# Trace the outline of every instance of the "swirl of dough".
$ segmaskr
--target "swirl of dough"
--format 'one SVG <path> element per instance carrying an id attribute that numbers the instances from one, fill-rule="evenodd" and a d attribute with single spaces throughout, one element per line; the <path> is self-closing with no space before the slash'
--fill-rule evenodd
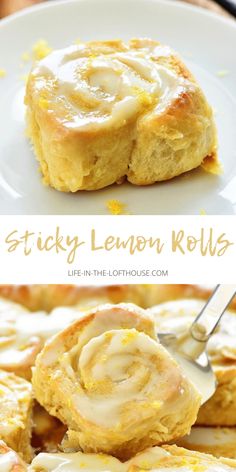
<path id="1" fill-rule="evenodd" d="M 179 96 L 185 91 L 193 91 L 196 87 L 194 82 L 182 76 L 176 71 L 167 67 L 159 58 L 170 57 L 174 54 L 170 49 L 150 40 L 135 40 L 126 45 L 120 41 L 115 42 L 93 42 L 86 44 L 77 44 L 64 49 L 55 51 L 37 64 L 33 70 L 32 77 L 35 81 L 34 87 L 42 107 L 47 107 L 48 111 L 53 112 L 57 110 L 57 117 L 67 128 L 85 130 L 110 126 L 119 127 L 136 118 L 143 111 L 152 108 L 157 115 L 161 113 Z"/>
<path id="2" fill-rule="evenodd" d="M 155 321 L 143 310 L 131 304 L 120 304 L 118 305 L 106 305 L 96 308 L 50 340 L 37 358 L 36 365 L 33 376 L 33 383 L 37 400 L 52 414 L 59 417 L 69 428 L 63 447 L 76 449 L 80 448 L 86 452 L 106 452 L 122 458 L 127 457 L 148 445 L 159 444 L 164 441 L 177 437 L 188 431 L 195 420 L 199 406 L 200 398 L 194 387 L 185 377 L 176 363 L 158 341 L 155 331 Z"/>

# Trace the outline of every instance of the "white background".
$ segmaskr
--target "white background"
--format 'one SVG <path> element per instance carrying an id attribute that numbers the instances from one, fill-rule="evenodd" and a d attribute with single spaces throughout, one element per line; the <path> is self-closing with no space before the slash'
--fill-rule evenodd
<path id="1" fill-rule="evenodd" d="M 236 228 L 234 216 L 163 216 L 157 217 L 147 216 L 94 216 L 2 216 L 0 222 L 0 283 L 67 283 L 90 284 L 143 283 L 235 283 L 236 279 L 235 269 L 236 251 Z M 214 244 L 221 233 L 225 233 L 227 239 L 234 243 L 221 257 L 207 255 L 203 257 L 200 250 L 200 242 L 192 253 L 186 251 L 185 256 L 179 252 L 173 253 L 171 245 L 172 231 L 185 230 L 185 242 L 187 236 L 193 236 L 200 239 L 201 228 L 204 228 L 205 238 L 203 242 L 204 247 L 208 239 L 210 227 L 213 229 L 213 238 Z M 98 245 L 102 245 L 107 237 L 111 235 L 127 239 L 130 235 L 159 238 L 164 242 L 164 248 L 161 254 L 157 254 L 154 249 L 147 248 L 143 251 L 130 256 L 129 249 L 124 249 L 107 251 L 103 250 L 92 251 L 90 243 L 91 231 L 94 227 L 96 231 L 96 240 Z M 56 226 L 60 226 L 60 234 L 64 237 L 68 235 L 73 236 L 78 235 L 79 239 L 86 242 L 77 250 L 74 264 L 68 264 L 67 260 L 69 249 L 58 254 L 53 250 L 49 252 L 40 252 L 37 248 L 37 238 L 41 232 L 43 238 L 49 235 L 55 235 Z M 96 277 L 72 276 L 74 270 L 80 270 L 82 274 L 84 269 L 113 271 L 122 269 L 131 270 L 150 270 L 150 276 L 116 276 Z M 14 252 L 8 252 L 9 246 L 6 242 L 6 237 L 16 229 L 18 240 L 28 230 L 36 234 L 30 239 L 31 252 L 26 258 L 22 242 Z M 156 276 L 151 274 L 153 270 L 168 270 L 168 276 Z M 186 249 L 187 244 L 183 243 L 182 248 Z"/>

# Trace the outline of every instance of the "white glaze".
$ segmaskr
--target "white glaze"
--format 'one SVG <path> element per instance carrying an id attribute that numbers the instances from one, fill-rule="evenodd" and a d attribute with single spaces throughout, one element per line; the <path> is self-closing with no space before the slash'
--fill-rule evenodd
<path id="1" fill-rule="evenodd" d="M 31 365 L 36 355 L 42 347 L 46 340 L 63 329 L 73 321 L 82 316 L 79 311 L 71 309 L 65 309 L 65 313 L 61 310 L 55 310 L 49 315 L 44 312 L 31 313 L 16 304 L 7 302 L 0 300 L 0 367 L 4 368 L 9 368 L 15 366 Z"/>
<path id="2" fill-rule="evenodd" d="M 152 102 L 152 112 L 160 115 L 182 92 L 195 88 L 194 84 L 158 62 L 160 56 L 168 56 L 172 54 L 169 48 L 162 46 L 155 46 L 147 41 L 143 41 L 143 48 L 105 54 L 102 51 L 93 56 L 93 50 L 86 49 L 84 45 L 76 45 L 60 50 L 56 50 L 36 65 L 33 70 L 35 85 L 36 95 L 40 96 L 46 88 L 50 88 L 50 80 L 57 84 L 56 96 L 65 101 L 66 110 L 70 112 L 69 119 L 67 112 L 64 117 L 57 117 L 67 128 L 85 130 L 104 127 L 119 127 L 125 124 L 128 120 L 132 120 L 145 110 L 140 94 L 146 93 Z M 51 102 L 49 97 L 48 113 L 52 113 L 55 105 Z"/>

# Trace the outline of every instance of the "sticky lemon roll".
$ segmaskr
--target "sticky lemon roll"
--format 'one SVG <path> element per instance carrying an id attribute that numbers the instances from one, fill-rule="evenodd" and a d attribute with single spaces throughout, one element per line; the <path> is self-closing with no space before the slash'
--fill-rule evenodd
<path id="1" fill-rule="evenodd" d="M 144 285 L 129 285 L 93 286 L 65 285 L 49 284 L 51 285 L 37 284 L 32 285 L 0 285 L 0 297 L 6 298 L 22 305 L 31 311 L 45 310 L 47 312 L 51 312 L 55 307 L 62 306 L 75 306 L 79 305 L 82 308 L 92 307 L 98 304 L 109 302 L 114 303 L 127 302 L 131 302 L 141 306 L 146 298 L 146 291 Z"/>
<path id="2" fill-rule="evenodd" d="M 178 440 L 177 444 L 184 447 L 188 449 L 211 454 L 217 457 L 226 457 L 236 459 L 236 428 L 232 427 L 214 427 L 194 426 L 191 430 L 190 434 Z"/>
<path id="3" fill-rule="evenodd" d="M 8 446 L 19 452 L 26 461 L 30 461 L 32 457 L 32 452 L 30 444 L 31 430 L 31 418 L 33 397 L 32 396 L 32 387 L 30 383 L 25 380 L 10 373 L 0 370 L 0 439 L 7 443 Z"/>
<path id="4" fill-rule="evenodd" d="M 99 306 L 50 340 L 37 358 L 32 380 L 37 400 L 53 415 L 57 417 L 68 426 L 67 437 L 63 446 L 72 450 L 81 449 L 85 452 L 102 452 L 112 454 L 123 459 L 144 448 L 148 445 L 160 443 L 183 435 L 185 431 L 189 431 L 196 418 L 200 400 L 199 394 L 164 348 L 159 344 L 155 331 L 154 319 L 143 310 L 132 304 L 119 304 Z"/>
<path id="5" fill-rule="evenodd" d="M 33 144 L 45 183 L 61 191 L 93 190 L 105 187 L 116 182 L 120 184 L 125 177 L 132 183 L 138 185 L 146 185 L 169 179 L 200 166 L 206 157 L 212 164 L 216 163 L 216 133 L 212 110 L 198 84 L 182 62 L 170 48 L 150 39 L 134 39 L 126 44 L 121 41 L 110 41 L 81 43 L 53 52 L 34 66 L 29 77 L 25 100 L 27 107 L 28 134 Z"/>
<path id="6" fill-rule="evenodd" d="M 175 472 L 179 471 L 182 472 L 220 472 L 232 470 L 236 468 L 236 461 L 231 459 L 222 458 L 218 459 L 210 455 L 186 450 L 186 449 L 172 445 L 174 446 L 153 447 L 139 454 L 127 463 L 128 468 L 128 472 L 158 471 L 162 472 L 168 470 Z"/>
<path id="7" fill-rule="evenodd" d="M 0 368 L 14 373 L 27 379 L 31 379 L 31 369 L 35 362 L 36 357 L 42 348 L 47 339 L 59 331 L 63 329 L 73 321 L 79 317 L 79 310 L 68 310 L 64 316 L 61 316 L 61 312 L 53 311 L 50 316 L 44 312 L 31 313 L 19 305 L 0 298 Z"/>
<path id="8" fill-rule="evenodd" d="M 4 442 L 0 440 L 0 470 L 3 472 L 27 472 L 27 466 L 15 451 L 8 447 Z"/>
<path id="9" fill-rule="evenodd" d="M 234 311 L 227 310 L 224 315 L 215 333 L 209 341 L 207 346 L 208 354 L 218 382 L 215 394 L 200 409 L 197 421 L 199 424 L 211 426 L 217 425 L 222 426 L 231 426 L 236 425 L 236 315 Z M 173 331 L 180 336 L 186 331 L 194 319 L 200 312 L 205 302 L 194 299 L 181 299 L 175 301 L 164 303 L 153 307 L 151 311 L 156 320 L 156 326 L 159 332 Z"/>

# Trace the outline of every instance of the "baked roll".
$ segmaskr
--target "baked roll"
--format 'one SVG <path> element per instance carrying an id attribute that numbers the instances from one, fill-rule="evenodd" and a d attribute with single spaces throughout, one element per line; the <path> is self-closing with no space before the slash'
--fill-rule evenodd
<path id="1" fill-rule="evenodd" d="M 170 48 L 150 39 L 134 39 L 126 44 L 121 41 L 92 42 L 85 44 L 80 43 L 61 50 L 56 50 L 34 66 L 28 80 L 25 102 L 27 107 L 28 134 L 33 144 L 42 173 L 44 182 L 61 191 L 68 192 L 75 192 L 79 190 L 96 190 L 122 181 L 126 176 L 129 182 L 138 185 L 147 185 L 172 178 L 201 165 L 207 157 L 214 167 L 217 161 L 216 154 L 216 132 L 212 110 L 199 86 L 187 68 Z"/>
<path id="2" fill-rule="evenodd" d="M 236 459 L 236 428 L 232 427 L 212 427 L 194 426 L 191 430 L 190 434 L 182 438 L 177 441 L 177 445 L 184 447 L 188 449 L 206 453 L 214 455 L 216 457 L 226 457 Z"/>
<path id="3" fill-rule="evenodd" d="M 146 298 L 146 291 L 144 285 L 122 285 L 100 286 L 87 286 L 51 284 L 47 285 L 41 284 L 36 284 L 32 285 L 0 285 L 0 296 L 7 299 L 11 300 L 24 306 L 31 311 L 36 311 L 43 310 L 49 312 L 59 306 L 73 306 L 78 305 L 82 309 L 86 309 L 94 306 L 98 304 L 110 302 L 112 303 L 129 302 L 142 306 Z"/>
<path id="4" fill-rule="evenodd" d="M 132 304 L 121 304 L 99 306 L 47 342 L 42 352 L 37 358 L 32 380 L 37 400 L 53 415 L 57 417 L 69 427 L 63 446 L 67 450 L 81 450 L 85 452 L 105 452 L 124 459 L 146 447 L 182 436 L 190 430 L 191 425 L 195 422 L 200 403 L 200 395 L 188 380 L 166 350 L 159 344 L 155 331 L 154 320 L 143 310 Z"/>
<path id="5" fill-rule="evenodd" d="M 28 463 L 32 457 L 32 451 L 30 443 L 32 422 L 31 424 L 32 403 L 33 401 L 31 384 L 25 380 L 10 373 L 0 370 L 0 439 L 4 441 L 7 445 L 19 453 Z"/>
<path id="6" fill-rule="evenodd" d="M 8 447 L 4 442 L 0 440 L 0 470 L 3 472 L 27 472 L 27 466 L 15 451 Z"/>
<path id="7" fill-rule="evenodd" d="M 217 386 L 215 394 L 200 408 L 197 421 L 198 424 L 213 426 L 231 426 L 236 425 L 236 314 L 232 311 L 228 310 L 224 315 L 215 333 L 208 342 L 207 349 L 210 360 L 217 379 Z M 150 310 L 155 317 L 157 330 L 160 332 L 168 332 L 172 331 L 178 334 L 181 334 L 186 331 L 202 308 L 206 302 L 193 299 L 182 299 L 157 305 Z"/>
<path id="8" fill-rule="evenodd" d="M 66 311 L 65 316 L 62 316 L 61 311 L 53 311 L 50 316 L 43 312 L 31 313 L 19 305 L 0 298 L 0 368 L 7 371 L 12 372 L 27 379 L 31 379 L 31 369 L 35 362 L 36 357 L 42 348 L 47 339 L 66 327 L 80 316 L 79 310 L 71 310 L 64 308 Z"/>

